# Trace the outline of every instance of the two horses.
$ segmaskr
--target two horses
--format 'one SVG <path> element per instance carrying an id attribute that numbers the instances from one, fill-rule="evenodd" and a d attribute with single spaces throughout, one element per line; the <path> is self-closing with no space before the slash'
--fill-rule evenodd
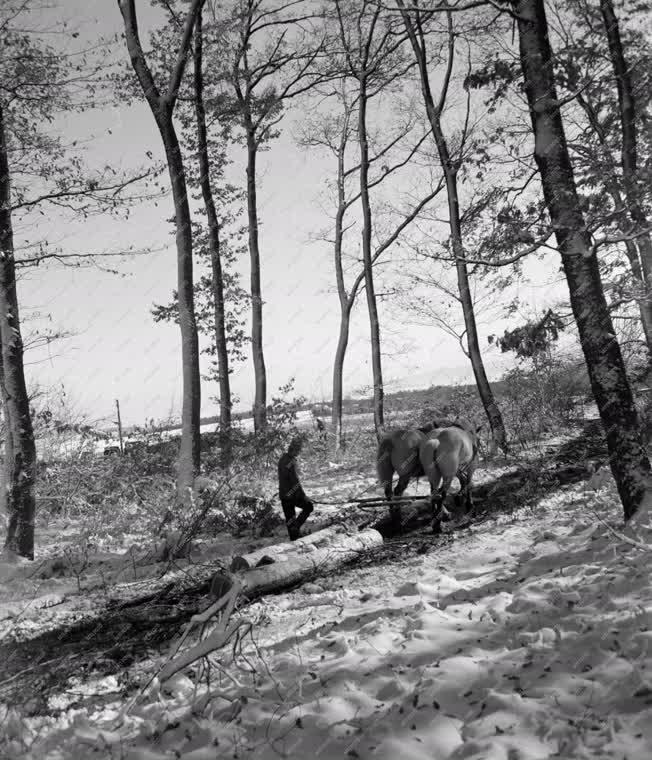
<path id="1" fill-rule="evenodd" d="M 453 479 L 457 477 L 460 483 L 460 498 L 464 500 L 466 514 L 473 508 L 471 482 L 478 449 L 478 432 L 482 428 L 463 421 L 438 425 L 433 422 L 419 428 L 399 429 L 383 434 L 379 442 L 377 456 L 377 473 L 389 505 L 392 518 L 400 524 L 400 505 L 392 502 L 392 496 L 400 497 L 408 486 L 410 479 L 426 475 L 430 484 L 433 533 L 441 532 L 441 522 L 450 520 L 450 514 L 443 504 Z M 392 481 L 395 471 L 400 478 L 392 493 Z"/>

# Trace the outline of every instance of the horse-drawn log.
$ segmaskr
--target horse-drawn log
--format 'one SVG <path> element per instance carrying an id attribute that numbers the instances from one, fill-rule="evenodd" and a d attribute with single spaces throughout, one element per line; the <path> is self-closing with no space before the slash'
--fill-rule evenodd
<path id="1" fill-rule="evenodd" d="M 271 564 L 271 562 L 261 562 L 266 558 L 277 562 L 286 560 L 291 556 L 307 551 L 314 551 L 314 549 L 336 541 L 338 536 L 345 533 L 345 526 L 338 525 L 320 530 L 292 542 L 285 542 L 266 546 L 242 555 L 235 555 L 232 559 L 229 571 L 234 572 L 252 569 L 262 564 Z"/>
<path id="2" fill-rule="evenodd" d="M 351 499 L 349 503 L 364 505 L 379 503 L 387 503 L 385 496 L 377 496 L 358 499 Z M 422 497 L 410 496 L 401 496 L 399 497 L 393 497 L 392 501 L 396 503 L 409 502 Z"/>
<path id="3" fill-rule="evenodd" d="M 382 545 L 383 537 L 379 532 L 373 529 L 368 529 L 352 534 L 341 534 L 321 548 L 314 547 L 313 551 L 298 551 L 286 554 L 287 560 L 275 562 L 248 570 L 238 576 L 242 584 L 241 593 L 249 598 L 260 596 L 287 588 L 301 582 L 305 582 L 354 558 L 361 552 Z M 216 591 L 229 585 L 227 580 L 229 576 L 221 572 L 214 577 L 212 587 Z"/>
<path id="4" fill-rule="evenodd" d="M 388 513 L 384 514 L 377 522 L 373 523 L 370 527 L 379 532 L 385 538 L 391 538 L 401 533 L 408 532 L 424 526 L 432 521 L 432 514 L 430 504 L 430 498 L 426 499 L 413 499 L 409 503 L 403 502 L 400 515 L 398 521 L 395 515 Z"/>

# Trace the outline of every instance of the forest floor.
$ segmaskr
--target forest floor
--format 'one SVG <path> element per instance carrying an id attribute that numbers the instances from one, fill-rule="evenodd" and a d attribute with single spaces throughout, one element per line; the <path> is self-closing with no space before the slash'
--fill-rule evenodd
<path id="1" fill-rule="evenodd" d="M 612 477 L 602 469 L 591 477 L 539 478 L 513 465 L 479 469 L 478 482 L 496 481 L 495 500 L 513 507 L 505 512 L 483 503 L 483 516 L 468 529 L 434 537 L 422 531 L 394 539 L 343 568 L 297 588 L 244 605 L 233 616 L 243 624 L 227 651 L 216 652 L 202 667 L 184 671 L 163 684 L 153 677 L 167 658 L 170 644 L 193 612 L 206 606 L 206 577 L 230 554 L 284 538 L 283 531 L 262 542 L 216 536 L 189 563 L 138 565 L 113 550 L 88 558 L 83 569 L 71 572 L 62 560 L 62 543 L 74 544 L 74 525 L 65 537 L 55 523 L 42 536 L 41 563 L 0 567 L 0 758 L 185 758 L 341 758 L 523 760 L 547 757 L 641 759 L 652 757 L 652 585 L 650 579 L 650 530 L 624 528 Z M 306 479 L 306 490 L 333 502 L 374 483 L 369 463 L 331 463 Z M 125 595 L 165 589 L 141 609 L 124 604 Z M 569 436 L 553 442 L 559 461 L 578 450 Z M 337 516 L 338 506 L 319 506 L 322 524 Z M 187 577 L 186 593 L 169 592 L 170 580 Z"/>

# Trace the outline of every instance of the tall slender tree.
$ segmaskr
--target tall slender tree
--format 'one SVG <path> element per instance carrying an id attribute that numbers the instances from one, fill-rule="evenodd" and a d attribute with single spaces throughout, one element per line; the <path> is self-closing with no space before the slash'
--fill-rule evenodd
<path id="1" fill-rule="evenodd" d="M 189 55 L 194 25 L 205 0 L 192 0 L 186 15 L 175 61 L 163 92 L 159 90 L 146 59 L 141 43 L 134 0 L 117 0 L 123 18 L 127 48 L 132 66 L 155 120 L 164 146 L 172 190 L 175 213 L 177 259 L 177 284 L 179 321 L 181 333 L 183 392 L 182 413 L 182 428 L 177 477 L 178 499 L 186 500 L 191 490 L 200 464 L 200 392 L 199 348 L 194 306 L 193 273 L 193 247 L 190 211 L 188 202 L 184 162 L 173 118 L 176 102 Z"/>
<path id="2" fill-rule="evenodd" d="M 396 38 L 394 26 L 388 23 L 383 29 L 381 5 L 370 0 L 361 0 L 352 3 L 345 0 L 336 0 L 335 8 L 339 32 L 339 40 L 343 53 L 345 75 L 356 83 L 357 114 L 356 133 L 359 155 L 358 173 L 360 206 L 362 219 L 361 241 L 364 284 L 370 328 L 371 361 L 373 381 L 373 409 L 376 434 L 379 438 L 384 428 L 384 394 L 380 326 L 373 271 L 373 244 L 374 226 L 370 195 L 370 157 L 368 112 L 370 99 L 389 82 L 397 79 L 406 69 L 400 53 L 401 40 Z"/>
<path id="3" fill-rule="evenodd" d="M 344 364 L 349 338 L 351 315 L 365 277 L 365 270 L 355 261 L 353 278 L 347 284 L 350 274 L 347 259 L 355 258 L 348 253 L 350 237 L 357 233 L 359 219 L 351 217 L 361 197 L 359 178 L 360 167 L 359 156 L 353 157 L 356 148 L 358 90 L 344 79 L 338 81 L 329 89 L 320 88 L 320 98 L 327 98 L 328 115 L 321 113 L 306 121 L 303 145 L 325 149 L 334 160 L 336 167 L 333 184 L 334 206 L 333 228 L 323 238 L 332 244 L 337 295 L 340 308 L 340 323 L 333 367 L 332 406 L 332 420 L 337 448 L 343 445 L 342 419 L 344 386 L 343 375 Z M 423 133 L 417 120 L 400 118 L 395 125 L 386 110 L 384 125 L 370 142 L 367 187 L 370 195 L 383 190 L 401 170 L 407 169 L 429 136 Z M 377 230 L 372 247 L 371 263 L 375 266 L 443 188 L 442 181 L 433 185 L 428 184 L 419 202 L 410 201 L 405 207 L 392 213 L 392 220 L 385 220 L 382 232 Z M 373 97 L 381 96 L 383 92 L 381 84 L 377 81 Z"/>
<path id="4" fill-rule="evenodd" d="M 267 422 L 267 380 L 263 336 L 263 305 L 258 187 L 258 161 L 260 153 L 278 133 L 278 128 L 287 103 L 308 90 L 325 75 L 315 64 L 322 53 L 321 37 L 310 24 L 321 15 L 311 0 L 284 0 L 278 3 L 267 0 L 230 0 L 223 21 L 224 33 L 221 47 L 209 64 L 226 85 L 218 104 L 223 113 L 229 113 L 241 130 L 246 151 L 246 187 L 250 268 L 251 342 L 255 379 L 255 394 L 253 412 L 255 431 L 264 430 Z"/>
<path id="5" fill-rule="evenodd" d="M 436 103 L 432 91 L 428 68 L 429 64 L 424 27 L 424 16 L 418 6 L 406 4 L 403 0 L 396 0 L 417 63 L 421 90 L 427 115 L 432 131 L 446 183 L 451 246 L 456 268 L 458 287 L 464 318 L 468 351 L 478 389 L 496 444 L 506 452 L 507 440 L 504 422 L 486 373 L 480 347 L 466 260 L 464 244 L 458 185 L 458 177 L 464 140 L 456 156 L 452 152 L 442 126 L 442 116 L 446 103 L 455 62 L 456 36 L 453 24 L 453 16 L 450 11 L 446 12 L 448 45 L 446 65 L 439 96 Z"/>
<path id="6" fill-rule="evenodd" d="M 233 267 L 242 249 L 241 239 L 244 230 L 238 223 L 244 196 L 241 190 L 227 181 L 225 174 L 230 161 L 229 154 L 235 146 L 233 126 L 219 105 L 222 82 L 205 60 L 219 59 L 224 33 L 222 20 L 214 15 L 205 20 L 205 11 L 198 13 L 194 34 L 192 79 L 183 86 L 175 112 L 177 120 L 181 124 L 180 141 L 184 157 L 187 182 L 193 198 L 201 203 L 199 210 L 200 217 L 193 220 L 193 253 L 198 263 L 206 264 L 208 269 L 195 278 L 195 315 L 199 334 L 207 336 L 210 341 L 201 352 L 213 357 L 210 370 L 202 378 L 218 384 L 219 428 L 222 465 L 229 466 L 232 448 L 231 431 L 232 402 L 230 380 L 233 362 L 244 360 L 243 348 L 247 340 L 243 328 L 242 316 L 248 303 L 248 294 L 239 286 L 239 276 Z M 168 65 L 169 51 L 183 26 L 183 19 L 173 2 L 166 2 L 165 7 L 169 16 L 167 24 L 153 34 L 152 62 L 158 72 Z M 155 321 L 179 321 L 177 291 L 168 305 L 155 304 L 152 311 Z"/>
<path id="7" fill-rule="evenodd" d="M 633 83 L 632 68 L 627 61 L 618 21 L 612 0 L 600 0 L 600 6 L 618 97 L 621 138 L 621 164 L 624 193 L 632 223 L 632 231 L 636 244 L 628 246 L 628 252 L 635 274 L 638 270 L 639 262 L 633 255 L 636 247 L 640 256 L 640 267 L 645 290 L 645 299 L 642 317 L 645 331 L 649 335 L 652 331 L 652 240 L 651 223 L 642 201 L 643 191 L 643 179 L 639 176 L 638 145 L 638 133 L 642 126 L 641 115 L 637 106 L 637 97 Z M 652 350 L 652 339 L 648 336 L 648 347 Z"/>
<path id="8" fill-rule="evenodd" d="M 219 387 L 221 457 L 223 465 L 228 466 L 231 460 L 231 399 L 229 357 L 226 330 L 226 308 L 220 235 L 220 224 L 215 202 L 211 178 L 211 163 L 208 143 L 204 95 L 202 10 L 197 13 L 194 40 L 194 91 L 199 171 L 199 179 L 208 227 L 208 241 L 211 269 L 211 279 L 214 309 L 214 329 Z"/>
<path id="9" fill-rule="evenodd" d="M 617 327 L 633 328 L 630 304 L 637 303 L 649 356 L 652 357 L 652 297 L 643 272 L 638 242 L 642 231 L 633 225 L 624 192 L 620 158 L 622 141 L 617 90 L 605 60 L 609 60 L 609 50 L 598 3 L 587 0 L 556 0 L 548 6 L 555 19 L 551 33 L 555 50 L 555 78 L 568 130 L 567 141 L 587 226 L 594 242 L 601 241 L 599 263 L 609 307 Z M 475 252 L 466 259 L 490 258 L 486 266 L 500 266 L 505 260 L 517 266 L 524 256 L 539 255 L 547 248 L 557 252 L 548 215 L 538 182 L 538 175 L 527 133 L 520 123 L 521 102 L 527 110 L 527 102 L 521 85 L 518 53 L 505 44 L 511 33 L 512 24 L 506 14 L 492 25 L 493 30 L 465 81 L 467 87 L 483 87 L 488 94 L 485 104 L 494 115 L 489 123 L 490 133 L 484 138 L 485 152 L 467 164 L 482 172 L 490 165 L 495 178 L 495 157 L 506 174 L 504 182 L 493 182 L 495 201 L 486 210 Z M 629 23 L 626 32 L 627 48 L 636 65 L 632 70 L 632 85 L 636 94 L 639 124 L 643 123 L 649 110 L 650 46 L 636 27 Z M 638 182 L 639 201 L 645 206 L 647 182 Z M 639 129 L 639 142 L 649 145 L 645 130 Z M 636 338 L 630 344 L 639 346 L 635 352 L 640 356 L 640 341 Z"/>
<path id="10" fill-rule="evenodd" d="M 649 485 L 650 463 L 642 443 L 636 411 L 623 360 L 603 291 L 595 248 L 588 232 L 577 191 L 555 84 L 554 67 L 544 0 L 513 0 L 511 7 L 519 32 L 520 59 L 533 130 L 535 160 L 540 174 L 544 196 L 556 236 L 570 295 L 570 300 L 587 366 L 593 392 L 605 428 L 611 467 L 623 507 L 625 520 L 629 520 L 644 505 L 649 508 L 649 499 L 646 495 Z"/>
<path id="11" fill-rule="evenodd" d="M 98 264 L 109 252 L 71 252 L 38 237 L 38 225 L 35 221 L 47 216 L 88 216 L 94 213 L 117 212 L 126 200 L 126 189 L 148 172 L 126 178 L 111 167 L 93 170 L 86 167 L 76 152 L 71 155 L 64 137 L 52 132 L 51 125 L 58 115 L 88 108 L 89 97 L 95 90 L 100 65 L 93 55 L 105 53 L 105 41 L 98 41 L 98 48 L 74 49 L 58 39 L 51 26 L 44 33 L 39 25 L 41 6 L 28 0 L 7 0 L 0 9 L 0 25 L 3 46 L 0 60 L 0 393 L 2 400 L 4 426 L 4 455 L 2 484 L 0 488 L 2 508 L 8 512 L 8 529 L 5 541 L 7 551 L 29 558 L 34 557 L 34 490 L 36 455 L 32 419 L 23 361 L 24 345 L 18 294 L 17 270 L 55 262 L 75 265 Z M 57 334 L 47 330 L 27 343 L 44 345 L 55 339 Z M 17 228 L 27 232 L 26 249 L 17 248 L 14 232 Z M 76 39 L 66 34 L 63 40 Z"/>
<path id="12" fill-rule="evenodd" d="M 30 559 L 34 559 L 34 534 L 35 500 L 34 489 L 36 462 L 36 451 L 23 363 L 23 350 L 18 303 L 11 208 L 11 187 L 7 132 L 3 100 L 0 96 L 0 389 L 5 420 L 5 439 L 3 485 L 5 492 L 2 498 L 9 517 L 5 547 L 8 551 Z"/>

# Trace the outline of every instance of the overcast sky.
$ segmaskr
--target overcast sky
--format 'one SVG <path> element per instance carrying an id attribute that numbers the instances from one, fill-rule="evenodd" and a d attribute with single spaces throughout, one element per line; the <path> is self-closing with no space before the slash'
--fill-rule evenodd
<path id="1" fill-rule="evenodd" d="M 164 250 L 143 257 L 112 263 L 122 273 L 118 276 L 93 269 L 40 267 L 24 275 L 18 284 L 25 334 L 40 325 L 34 314 L 51 314 L 51 325 L 75 332 L 75 336 L 42 352 L 28 354 L 28 380 L 52 391 L 53 403 L 62 384 L 74 409 L 94 420 L 113 416 L 114 399 L 120 398 L 123 422 L 128 425 L 179 414 L 181 393 L 180 338 L 177 326 L 155 324 L 150 315 L 151 304 L 167 302 L 176 281 L 176 262 L 172 227 L 166 221 L 173 212 L 170 196 L 155 204 L 147 203 L 133 209 L 127 221 L 103 217 L 77 223 L 59 218 L 50 208 L 37 233 L 60 242 L 69 251 L 104 251 L 151 247 Z M 264 311 L 264 342 L 270 400 L 277 388 L 295 376 L 297 392 L 313 399 L 329 398 L 339 317 L 331 254 L 328 244 L 310 241 L 327 223 L 320 198 L 332 168 L 326 158 L 297 147 L 292 134 L 301 115 L 295 112 L 285 121 L 283 134 L 260 159 L 260 233 Z M 382 329 L 386 338 L 384 368 L 386 390 L 472 380 L 471 369 L 456 340 L 433 326 L 411 324 L 408 318 L 382 307 Z M 128 107 L 114 107 L 72 115 L 56 124 L 71 139 L 85 140 L 87 160 L 94 165 L 108 163 L 124 169 L 146 163 L 146 151 L 162 156 L 160 138 L 147 105 L 139 103 Z M 355 309 L 345 373 L 345 392 L 352 393 L 371 384 L 369 332 L 364 296 Z M 63 6 L 87 37 L 120 31 L 122 21 L 116 3 L 105 0 L 68 0 Z M 532 264 L 533 287 L 519 286 L 519 293 L 541 310 L 563 291 L 548 284 L 557 265 Z M 504 330 L 506 322 L 482 323 L 480 327 L 489 377 L 498 378 L 509 360 L 487 345 L 486 335 Z M 236 368 L 231 383 L 243 409 L 253 401 L 253 372 L 250 360 Z M 203 383 L 202 417 L 216 413 L 215 388 Z M 148 2 L 138 2 L 143 37 L 153 16 Z M 234 175 L 244 177 L 243 155 L 234 152 Z M 245 287 L 248 283 L 248 260 L 241 263 Z"/>

